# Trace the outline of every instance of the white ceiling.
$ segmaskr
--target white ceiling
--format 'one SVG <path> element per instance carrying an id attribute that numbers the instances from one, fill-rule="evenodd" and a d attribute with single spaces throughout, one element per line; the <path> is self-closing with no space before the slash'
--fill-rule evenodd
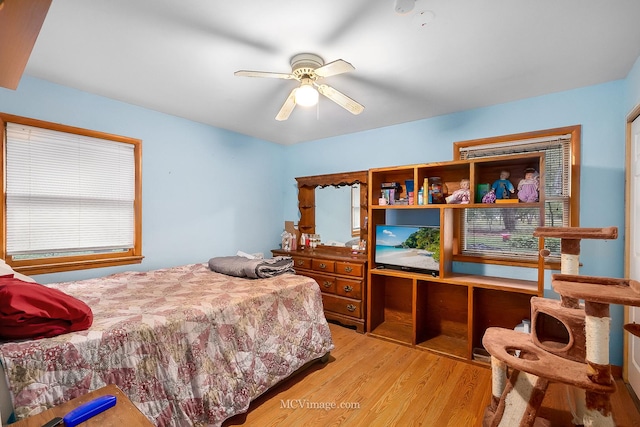
<path id="1" fill-rule="evenodd" d="M 394 0 L 54 0 L 25 70 L 25 74 L 77 89 L 282 144 L 290 144 L 361 131 L 625 78 L 640 53 L 640 0 L 417 0 L 414 12 L 401 16 L 394 11 Z M 326 78 L 324 82 L 366 106 L 363 114 L 353 115 L 322 96 L 318 108 L 296 107 L 288 121 L 278 122 L 274 118 L 297 81 L 233 76 L 236 69 L 290 72 L 290 57 L 304 51 L 320 55 L 327 63 L 341 58 L 353 64 L 355 71 Z M 422 25 L 421 11 L 433 12 L 434 18 Z"/>

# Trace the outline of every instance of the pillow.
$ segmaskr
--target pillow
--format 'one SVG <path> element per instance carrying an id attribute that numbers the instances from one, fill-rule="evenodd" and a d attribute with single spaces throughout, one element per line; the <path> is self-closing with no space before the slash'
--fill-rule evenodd
<path id="1" fill-rule="evenodd" d="M 4 260 L 0 259 L 0 276 L 4 276 L 9 274 L 13 274 L 15 278 L 22 280 L 22 281 L 35 283 L 35 280 L 30 277 L 14 271 L 11 266 L 8 265 Z"/>
<path id="2" fill-rule="evenodd" d="M 360 238 L 355 238 L 345 243 L 345 247 L 352 248 L 352 246 L 359 245 L 360 243 Z"/>
<path id="3" fill-rule="evenodd" d="M 9 277 L 0 277 L 0 339 L 35 339 L 49 337 L 71 332 L 87 329 L 91 326 L 93 319 L 93 314 L 90 308 L 83 302 L 61 291 L 39 284 Z"/>

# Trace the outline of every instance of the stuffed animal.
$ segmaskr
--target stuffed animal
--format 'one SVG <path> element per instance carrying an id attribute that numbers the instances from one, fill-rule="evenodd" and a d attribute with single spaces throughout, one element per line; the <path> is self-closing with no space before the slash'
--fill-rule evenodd
<path id="1" fill-rule="evenodd" d="M 495 203 L 496 199 L 496 196 L 495 189 L 492 188 L 488 193 L 484 195 L 482 199 L 482 203 L 488 204 L 493 203 Z"/>

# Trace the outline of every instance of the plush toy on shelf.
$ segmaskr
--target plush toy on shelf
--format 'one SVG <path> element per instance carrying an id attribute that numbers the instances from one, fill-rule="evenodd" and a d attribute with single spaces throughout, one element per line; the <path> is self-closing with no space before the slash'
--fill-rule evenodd
<path id="1" fill-rule="evenodd" d="M 460 189 L 456 190 L 450 195 L 446 197 L 446 202 L 449 204 L 466 204 L 470 203 L 470 180 L 465 178 L 460 181 Z"/>
<path id="2" fill-rule="evenodd" d="M 495 203 L 496 199 L 496 194 L 495 189 L 491 188 L 482 198 L 482 203 L 488 204 Z"/>
<path id="3" fill-rule="evenodd" d="M 524 178 L 520 181 L 517 187 L 518 191 L 518 198 L 521 202 L 530 203 L 534 203 L 538 201 L 539 193 L 539 173 L 533 168 L 525 168 L 525 174 Z"/>

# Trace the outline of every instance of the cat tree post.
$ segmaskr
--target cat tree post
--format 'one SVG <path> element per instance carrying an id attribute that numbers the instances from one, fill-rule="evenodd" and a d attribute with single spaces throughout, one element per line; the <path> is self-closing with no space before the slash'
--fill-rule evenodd
<path id="1" fill-rule="evenodd" d="M 606 385 L 612 384 L 611 368 L 609 356 L 610 313 L 609 305 L 585 300 L 585 328 L 587 345 L 586 350 L 587 375 L 594 383 Z M 583 419 L 600 420 L 596 425 L 614 425 L 611 411 L 610 394 L 598 394 L 586 390 L 585 395 L 586 406 Z"/>
<path id="2" fill-rule="evenodd" d="M 508 377 L 507 372 L 507 365 L 500 360 L 492 356 L 491 358 L 492 374 L 492 396 L 491 407 L 493 408 L 494 412 L 498 405 L 501 396 L 505 388 Z"/>

